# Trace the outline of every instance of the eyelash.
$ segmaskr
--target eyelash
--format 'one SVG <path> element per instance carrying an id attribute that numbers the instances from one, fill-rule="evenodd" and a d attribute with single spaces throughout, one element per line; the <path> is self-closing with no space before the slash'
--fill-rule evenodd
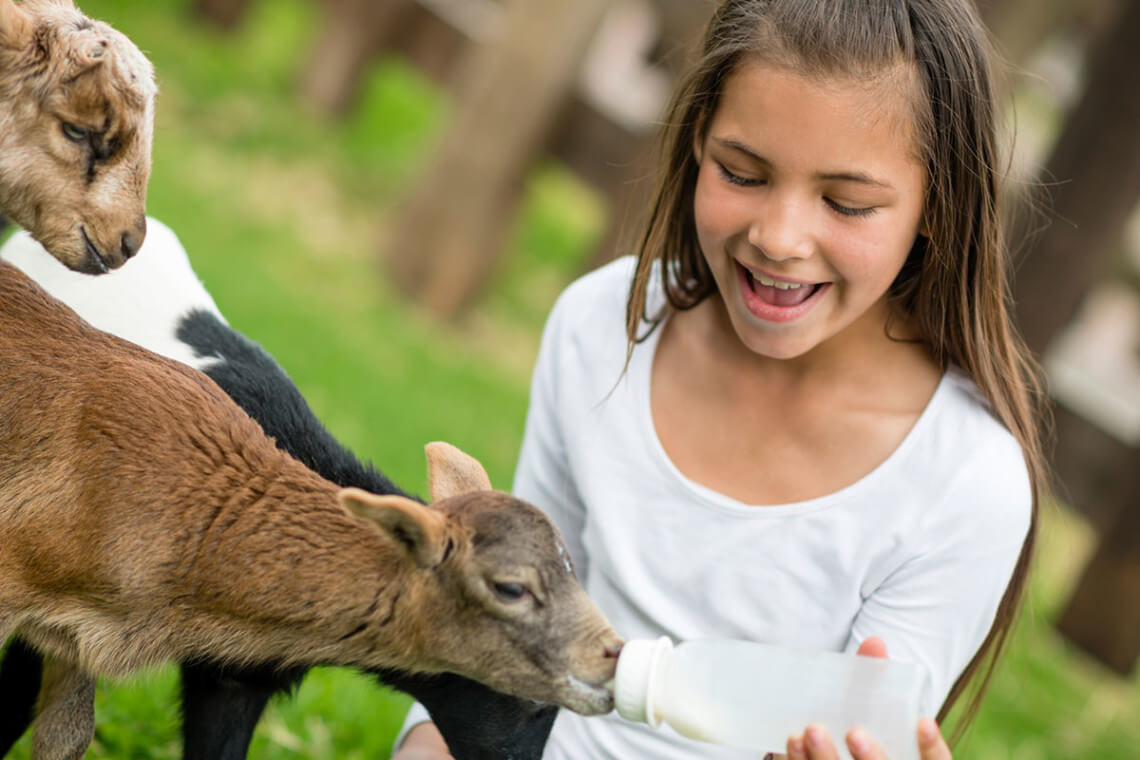
<path id="1" fill-rule="evenodd" d="M 763 180 L 742 177 L 732 172 L 725 165 L 715 162 L 723 179 L 731 184 L 742 187 L 756 187 L 764 184 Z M 841 215 L 851 217 L 861 217 L 870 215 L 877 210 L 875 206 L 859 208 L 845 206 L 825 197 L 824 202 L 834 211 Z"/>

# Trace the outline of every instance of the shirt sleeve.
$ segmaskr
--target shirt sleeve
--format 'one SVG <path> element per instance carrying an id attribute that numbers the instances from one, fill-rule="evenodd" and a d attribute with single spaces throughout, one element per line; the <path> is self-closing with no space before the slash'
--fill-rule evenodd
<path id="1" fill-rule="evenodd" d="M 567 447 L 567 413 L 561 387 L 573 377 L 566 366 L 571 361 L 568 350 L 571 310 L 565 293 L 553 309 L 545 327 L 533 375 L 523 439 L 513 486 L 514 494 L 543 510 L 559 528 L 580 578 L 586 579 L 588 568 L 582 537 L 585 520 L 585 508 L 574 480 Z"/>
<path id="2" fill-rule="evenodd" d="M 890 658 L 922 664 L 930 676 L 923 702 L 924 714 L 936 715 L 954 683 L 981 646 L 992 625 L 1026 538 L 1032 509 L 1032 491 L 1021 449 L 1008 433 L 1001 439 L 978 449 L 941 498 L 918 520 L 915 551 L 867 596 L 853 624 L 846 649 L 853 652 L 864 639 L 877 635 L 885 640 Z"/>
<path id="3" fill-rule="evenodd" d="M 431 717 L 426 708 L 418 702 L 414 702 L 411 707 L 400 730 L 395 739 L 392 750 L 393 754 L 401 747 L 412 729 L 421 724 L 431 722 Z"/>

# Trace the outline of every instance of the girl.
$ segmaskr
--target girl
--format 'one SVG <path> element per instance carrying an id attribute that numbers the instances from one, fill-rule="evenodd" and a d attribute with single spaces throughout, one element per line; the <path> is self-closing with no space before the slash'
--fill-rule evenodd
<path id="1" fill-rule="evenodd" d="M 700 58 L 680 84 L 665 122 L 661 177 L 637 258 L 620 259 L 572 284 L 555 306 L 543 335 L 515 487 L 517 494 L 546 508 L 561 526 L 590 594 L 627 638 L 741 638 L 806 648 L 855 651 L 922 663 L 931 675 L 924 708 L 941 719 L 972 685 L 961 728 L 972 717 L 1024 590 L 1044 472 L 1038 426 L 1040 388 L 1033 363 L 1011 323 L 998 196 L 993 102 L 983 31 L 968 0 L 722 0 L 707 29 Z M 563 712 L 548 743 L 547 758 L 745 758 L 746 752 L 701 744 L 608 717 L 588 719 Z M 814 725 L 786 744 L 791 760 L 835 758 L 832 740 Z M 430 724 L 416 725 L 396 758 L 447 757 Z M 934 722 L 923 721 L 916 734 L 923 760 L 942 760 L 951 756 Z M 880 759 L 874 738 L 855 730 L 845 739 L 856 760 Z"/>

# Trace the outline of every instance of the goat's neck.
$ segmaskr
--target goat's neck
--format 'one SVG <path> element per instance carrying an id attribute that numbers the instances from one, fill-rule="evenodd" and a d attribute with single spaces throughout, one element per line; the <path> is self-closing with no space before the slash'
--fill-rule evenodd
<path id="1" fill-rule="evenodd" d="M 252 640 L 261 640 L 260 657 L 269 654 L 288 658 L 301 647 L 312 661 L 340 662 L 366 656 L 367 647 L 345 643 L 362 636 L 374 621 L 386 618 L 399 596 L 399 557 L 378 532 L 342 511 L 336 500 L 337 487 L 285 458 L 271 475 L 253 473 L 222 502 L 200 508 L 194 543 L 188 544 L 180 559 L 195 615 L 207 621 L 246 630 Z"/>

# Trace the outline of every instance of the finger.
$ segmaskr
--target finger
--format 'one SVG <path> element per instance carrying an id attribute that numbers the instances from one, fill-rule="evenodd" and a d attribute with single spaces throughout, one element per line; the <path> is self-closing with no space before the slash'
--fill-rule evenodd
<path id="1" fill-rule="evenodd" d="M 807 760 L 805 745 L 803 736 L 794 736 L 787 739 L 786 750 L 788 760 Z"/>
<path id="2" fill-rule="evenodd" d="M 854 728 L 846 735 L 846 744 L 854 760 L 886 760 L 886 756 L 880 747 L 863 728 Z"/>
<path id="3" fill-rule="evenodd" d="M 808 760 L 838 760 L 838 756 L 833 743 L 825 728 L 818 724 L 811 724 L 806 730 L 804 736 L 804 743 Z"/>
<path id="4" fill-rule="evenodd" d="M 887 658 L 887 648 L 885 642 L 881 637 L 873 636 L 864 640 L 858 648 L 856 653 L 859 655 L 880 658 Z"/>
<path id="5" fill-rule="evenodd" d="M 926 717 L 919 720 L 918 731 L 918 743 L 921 760 L 953 760 L 950 750 L 934 720 Z"/>

